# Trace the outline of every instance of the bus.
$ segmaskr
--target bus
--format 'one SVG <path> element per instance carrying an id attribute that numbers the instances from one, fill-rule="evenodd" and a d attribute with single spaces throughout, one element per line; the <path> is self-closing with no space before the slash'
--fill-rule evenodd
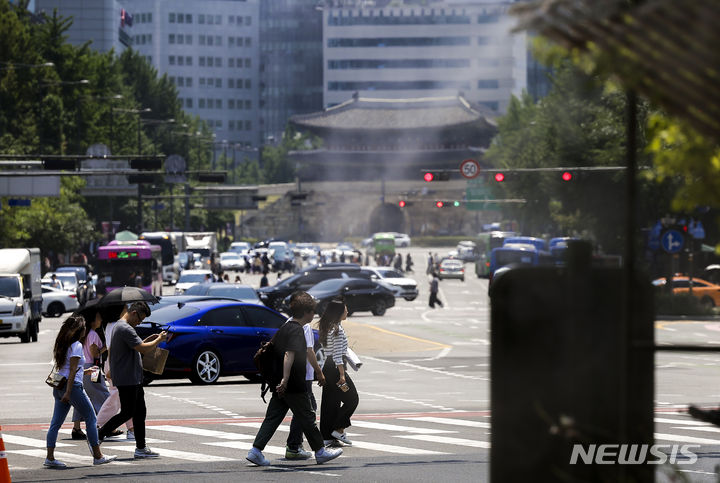
<path id="1" fill-rule="evenodd" d="M 107 291 L 126 286 L 139 286 L 152 294 L 152 283 L 162 266 L 161 247 L 142 240 L 137 241 L 112 241 L 107 245 L 99 247 L 96 268 L 98 279 L 103 281 Z"/>
<path id="2" fill-rule="evenodd" d="M 176 283 L 178 276 L 178 266 L 175 260 L 177 252 L 171 233 L 167 232 L 144 232 L 137 238 L 148 242 L 152 245 L 157 245 L 161 247 L 162 270 L 163 282 L 171 284 Z"/>
<path id="3" fill-rule="evenodd" d="M 501 247 L 495 248 L 491 251 L 490 260 L 490 277 L 499 268 L 512 264 L 537 266 L 544 265 L 553 265 L 553 257 L 547 252 L 539 250 L 533 244 L 527 243 L 506 243 Z"/>
<path id="4" fill-rule="evenodd" d="M 547 243 L 544 239 L 536 237 L 524 236 L 513 236 L 505 238 L 503 245 L 508 244 L 529 244 L 534 246 L 537 250 L 542 251 L 548 251 Z"/>
<path id="5" fill-rule="evenodd" d="M 511 231 L 490 231 L 479 233 L 477 237 L 476 250 L 479 255 L 475 261 L 475 272 L 478 278 L 487 278 L 490 274 L 490 260 L 492 250 L 502 246 L 506 238 L 518 235 Z"/>
<path id="6" fill-rule="evenodd" d="M 372 252 L 374 257 L 381 257 L 385 255 L 394 256 L 395 254 L 395 238 L 393 234 L 389 233 L 375 233 L 372 238 Z"/>

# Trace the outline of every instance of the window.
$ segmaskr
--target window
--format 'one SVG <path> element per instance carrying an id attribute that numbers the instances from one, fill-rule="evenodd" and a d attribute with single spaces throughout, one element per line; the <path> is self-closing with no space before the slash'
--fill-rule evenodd
<path id="1" fill-rule="evenodd" d="M 222 23 L 222 19 L 221 15 L 215 15 L 215 24 L 217 25 L 221 25 Z"/>
<path id="2" fill-rule="evenodd" d="M 245 130 L 249 131 L 252 130 L 252 125 L 251 121 L 247 120 L 245 122 Z"/>
<path id="3" fill-rule="evenodd" d="M 176 83 L 176 81 L 175 77 L 169 77 L 169 81 L 174 84 Z"/>
<path id="4" fill-rule="evenodd" d="M 184 77 L 179 77 L 178 76 L 176 85 L 180 87 L 184 87 Z M 175 83 L 176 82 L 174 78 L 171 78 L 171 82 Z"/>
<path id="5" fill-rule="evenodd" d="M 478 45 L 488 45 L 490 42 L 490 38 L 488 37 L 478 37 Z"/>
<path id="6" fill-rule="evenodd" d="M 251 87 L 251 79 L 245 79 L 245 87 L 246 89 L 250 89 Z"/>
<path id="7" fill-rule="evenodd" d="M 215 123 L 215 127 L 217 128 L 221 128 L 223 127 L 223 123 L 222 120 L 216 120 Z"/>
<path id="8" fill-rule="evenodd" d="M 217 327 L 223 326 L 232 327 L 240 327 L 247 326 L 245 319 L 240 306 L 236 306 L 232 307 L 223 307 L 209 311 L 203 315 L 199 323 L 204 326 Z"/>
<path id="9" fill-rule="evenodd" d="M 498 101 L 480 101 L 479 104 L 483 105 L 495 111 L 498 111 L 499 107 L 499 105 Z"/>
<path id="10" fill-rule="evenodd" d="M 207 57 L 206 62 L 207 66 L 209 67 L 213 67 L 214 65 L 214 58 L 212 57 Z"/>
<path id="11" fill-rule="evenodd" d="M 177 23 L 184 23 L 184 18 L 185 20 L 184 14 L 180 13 L 178 13 L 177 16 Z"/>
<path id="12" fill-rule="evenodd" d="M 250 47 L 252 43 L 251 41 L 251 37 L 245 37 L 245 45 L 246 47 Z"/>
<path id="13" fill-rule="evenodd" d="M 214 44 L 214 37 L 212 36 L 207 36 L 207 45 L 209 46 L 213 46 Z"/>
<path id="14" fill-rule="evenodd" d="M 205 57 L 200 56 L 199 59 L 199 66 L 204 67 L 205 65 Z"/>
<path id="15" fill-rule="evenodd" d="M 177 43 L 180 44 L 184 44 L 184 35 L 180 34 L 178 34 L 177 39 Z"/>
<path id="16" fill-rule="evenodd" d="M 175 13 L 169 13 L 169 23 L 175 23 Z"/>
<path id="17" fill-rule="evenodd" d="M 200 78 L 199 79 L 199 86 L 201 87 L 205 87 L 206 83 L 206 79 L 202 77 Z"/>
<path id="18" fill-rule="evenodd" d="M 152 34 L 149 34 L 147 35 L 148 43 L 150 43 L 152 42 Z"/>
<path id="19" fill-rule="evenodd" d="M 152 23 L 152 13 L 148 13 L 147 16 L 147 21 L 148 23 Z"/>
<path id="20" fill-rule="evenodd" d="M 199 45 L 206 45 L 206 36 L 204 35 L 200 35 L 199 38 Z"/>
<path id="21" fill-rule="evenodd" d="M 479 15 L 478 16 L 478 23 L 494 23 L 499 22 L 500 18 L 500 14 L 481 14 Z"/>
<path id="22" fill-rule="evenodd" d="M 186 35 L 185 36 L 185 44 L 190 45 L 192 45 L 192 35 L 188 34 Z"/>
<path id="23" fill-rule="evenodd" d="M 187 77 L 185 81 L 186 87 L 193 87 L 193 78 L 191 77 Z"/>
<path id="24" fill-rule="evenodd" d="M 220 57 L 215 57 L 215 66 L 218 67 L 222 67 L 222 58 Z"/>
<path id="25" fill-rule="evenodd" d="M 192 66 L 192 57 L 190 56 L 186 56 L 186 65 L 191 66 Z"/>
<path id="26" fill-rule="evenodd" d="M 470 37 L 466 36 L 451 36 L 447 37 L 399 37 L 365 38 L 328 38 L 328 47 L 426 47 L 441 46 L 470 45 Z"/>
<path id="27" fill-rule="evenodd" d="M 243 87 L 243 79 L 237 79 L 236 82 L 236 88 L 238 89 L 242 89 Z"/>
<path id="28" fill-rule="evenodd" d="M 201 108 L 205 108 L 205 100 L 204 98 L 200 98 L 198 102 L 198 107 Z"/>
<path id="29" fill-rule="evenodd" d="M 249 58 L 245 58 L 245 68 L 250 68 L 251 66 L 251 59 Z"/>
<path id="30" fill-rule="evenodd" d="M 235 107 L 235 100 L 233 99 L 229 99 L 228 102 L 228 108 L 230 109 L 234 109 Z M 231 122 L 232 124 L 232 121 Z"/>
<path id="31" fill-rule="evenodd" d="M 222 88 L 222 79 L 220 78 L 216 78 L 215 81 L 215 87 L 218 88 Z"/>
<path id="32" fill-rule="evenodd" d="M 222 100 L 220 99 L 215 99 L 215 108 L 217 109 L 221 109 L 222 107 Z"/>
<path id="33" fill-rule="evenodd" d="M 211 15 L 207 15 L 206 18 L 207 24 L 211 25 L 214 24 L 214 17 Z"/>
<path id="34" fill-rule="evenodd" d="M 245 16 L 245 25 L 250 26 L 251 24 L 251 17 L 249 16 Z"/>
<path id="35" fill-rule="evenodd" d="M 186 14 L 185 17 L 185 23 L 188 24 L 192 24 L 192 15 L 190 14 Z"/>
<path id="36" fill-rule="evenodd" d="M 199 14 L 198 17 L 198 23 L 201 24 L 205 24 L 205 15 L 203 14 Z"/>
<path id="37" fill-rule="evenodd" d="M 175 35 L 173 34 L 169 34 L 169 36 L 168 40 L 169 44 L 175 44 Z"/>
<path id="38" fill-rule="evenodd" d="M 228 37 L 228 43 L 229 47 L 234 47 L 235 43 L 235 38 L 233 37 Z"/>
<path id="39" fill-rule="evenodd" d="M 176 60 L 175 56 L 169 56 L 168 61 L 170 66 L 171 65 L 175 65 L 175 60 Z"/>
<path id="40" fill-rule="evenodd" d="M 245 109 L 251 109 L 251 100 L 245 100 Z"/>
<path id="41" fill-rule="evenodd" d="M 215 45 L 218 46 L 222 46 L 222 37 L 220 36 L 215 36 Z"/>
<path id="42" fill-rule="evenodd" d="M 237 24 L 238 26 L 242 26 L 243 24 L 243 17 L 241 16 L 237 16 Z"/>
<path id="43" fill-rule="evenodd" d="M 233 58 L 229 58 L 228 61 L 228 67 L 233 68 L 235 63 L 235 59 Z"/>
<path id="44" fill-rule="evenodd" d="M 235 130 L 235 122 L 234 120 L 230 120 L 228 123 L 228 129 L 231 131 Z"/>
<path id="45" fill-rule="evenodd" d="M 274 329 L 279 328 L 287 321 L 284 317 L 264 307 L 258 306 L 245 305 L 241 308 L 245 314 L 245 319 L 247 324 L 254 327 L 270 328 Z"/>
<path id="46" fill-rule="evenodd" d="M 495 89 L 499 88 L 499 80 L 497 79 L 480 79 L 482 80 L 478 80 L 478 88 L 481 89 Z"/>
<path id="47" fill-rule="evenodd" d="M 213 87 L 214 85 L 214 78 L 207 78 L 207 83 L 208 87 Z"/>
<path id="48" fill-rule="evenodd" d="M 229 24 L 233 24 L 234 22 L 235 17 L 234 15 L 230 15 L 229 17 L 228 15 L 228 22 Z"/>
<path id="49" fill-rule="evenodd" d="M 228 88 L 234 88 L 234 86 L 235 82 L 233 78 L 229 78 L 228 81 Z"/>
<path id="50" fill-rule="evenodd" d="M 184 66 L 184 57 L 182 56 L 178 56 L 177 61 L 178 61 L 178 65 L 182 66 L 183 64 Z"/>

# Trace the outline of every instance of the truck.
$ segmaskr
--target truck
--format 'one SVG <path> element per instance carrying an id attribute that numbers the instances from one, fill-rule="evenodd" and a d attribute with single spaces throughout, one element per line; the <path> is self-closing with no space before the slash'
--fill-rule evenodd
<path id="1" fill-rule="evenodd" d="M 183 236 L 185 246 L 185 250 L 194 253 L 195 261 L 190 268 L 203 269 L 208 269 L 212 270 L 212 261 L 217 251 L 217 236 L 215 232 L 185 232 Z"/>
<path id="2" fill-rule="evenodd" d="M 38 341 L 39 325 L 42 315 L 41 261 L 39 248 L 6 248 L 0 250 L 0 337 L 19 337 L 22 343 L 34 342 Z"/>

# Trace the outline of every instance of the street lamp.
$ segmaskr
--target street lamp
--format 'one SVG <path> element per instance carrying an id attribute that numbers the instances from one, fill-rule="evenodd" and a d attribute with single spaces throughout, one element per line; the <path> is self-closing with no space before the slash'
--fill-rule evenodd
<path id="1" fill-rule="evenodd" d="M 54 67 L 55 63 L 49 62 L 38 64 L 33 64 L 15 63 L 8 61 L 0 61 L 0 70 L 6 70 L 13 69 L 19 67 L 24 68 L 28 68 L 32 69 L 33 68 Z"/>
<path id="2" fill-rule="evenodd" d="M 82 79 L 75 81 L 49 81 L 41 83 L 42 86 L 56 86 L 77 85 L 89 85 L 90 81 L 86 79 Z"/>

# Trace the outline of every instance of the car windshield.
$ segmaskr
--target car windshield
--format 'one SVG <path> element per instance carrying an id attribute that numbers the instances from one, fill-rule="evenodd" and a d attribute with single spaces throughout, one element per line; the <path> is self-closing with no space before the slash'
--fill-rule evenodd
<path id="1" fill-rule="evenodd" d="M 11 297 L 20 297 L 20 288 L 18 280 L 16 277 L 0 277 L 0 295 Z"/>
<path id="2" fill-rule="evenodd" d="M 69 275 L 58 273 L 56 273 L 56 277 L 62 282 L 64 286 L 72 286 L 76 285 L 77 281 L 77 279 L 74 275 Z"/>
<path id="3" fill-rule="evenodd" d="M 335 291 L 340 289 L 343 285 L 347 283 L 347 278 L 337 278 L 335 279 L 329 279 L 321 282 L 312 287 L 308 292 L 312 294 L 312 293 L 328 291 Z"/>
<path id="4" fill-rule="evenodd" d="M 300 278 L 301 274 L 296 274 L 282 280 L 275 285 L 277 287 L 285 287 L 291 284 L 299 278 Z"/>
<path id="5" fill-rule="evenodd" d="M 208 289 L 207 284 L 201 283 L 196 285 L 192 286 L 185 291 L 185 295 L 205 295 L 208 293 Z"/>
<path id="6" fill-rule="evenodd" d="M 206 274 L 184 274 L 179 277 L 178 283 L 202 283 L 205 279 Z"/>
<path id="7" fill-rule="evenodd" d="M 84 268 L 80 267 L 59 267 L 61 268 L 57 268 L 57 272 L 67 272 L 74 273 L 76 274 L 78 279 L 81 280 L 86 280 L 87 278 L 86 270 Z"/>
<path id="8" fill-rule="evenodd" d="M 247 287 L 232 286 L 223 284 L 223 286 L 211 286 L 207 292 L 209 295 L 242 299 L 257 299 L 257 296 L 253 288 Z"/>
<path id="9" fill-rule="evenodd" d="M 187 317 L 199 311 L 199 309 L 195 307 L 182 304 L 179 308 L 177 304 L 172 304 L 152 311 L 150 315 L 146 318 L 144 322 L 153 322 L 164 325 L 182 318 Z"/>
<path id="10" fill-rule="evenodd" d="M 441 263 L 441 266 L 450 267 L 459 267 L 463 265 L 462 262 L 454 260 L 446 260 Z"/>
<path id="11" fill-rule="evenodd" d="M 236 259 L 240 258 L 238 257 L 240 256 L 236 253 L 225 253 L 221 254 L 221 260 Z"/>

